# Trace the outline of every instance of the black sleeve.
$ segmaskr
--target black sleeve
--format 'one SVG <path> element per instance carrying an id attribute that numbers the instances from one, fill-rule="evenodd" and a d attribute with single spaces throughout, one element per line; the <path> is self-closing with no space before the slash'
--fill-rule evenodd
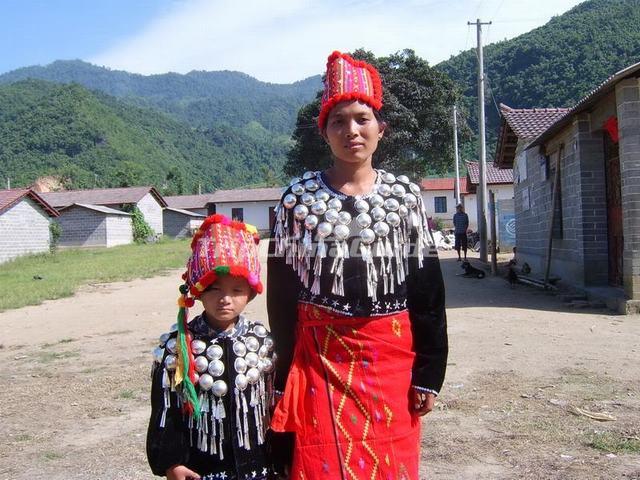
<path id="1" fill-rule="evenodd" d="M 409 274 L 407 278 L 407 302 L 412 328 L 414 348 L 416 354 L 412 375 L 412 385 L 439 392 L 444 382 L 448 352 L 448 343 L 445 304 L 445 290 L 437 252 L 434 247 L 427 247 L 429 251 L 423 258 L 422 266 L 419 266 L 418 257 L 411 255 L 409 259 Z"/>
<path id="2" fill-rule="evenodd" d="M 267 308 L 270 327 L 275 344 L 275 351 L 277 355 L 275 370 L 274 388 L 282 392 L 284 388 L 292 360 L 295 341 L 295 332 L 297 320 L 297 306 L 301 284 L 297 274 L 290 265 L 286 264 L 285 257 L 276 255 L 274 235 L 271 235 L 269 247 L 269 257 L 267 263 Z"/>
<path id="3" fill-rule="evenodd" d="M 182 414 L 177 406 L 177 398 L 175 393 L 171 393 L 171 406 L 168 410 L 164 428 L 159 427 L 164 407 L 164 401 L 162 383 L 163 368 L 155 364 L 152 376 L 151 405 L 151 415 L 148 428 L 146 448 L 148 461 L 153 473 L 158 476 L 165 476 L 167 468 L 177 464 L 185 465 L 188 460 L 187 432 L 182 418 Z"/>

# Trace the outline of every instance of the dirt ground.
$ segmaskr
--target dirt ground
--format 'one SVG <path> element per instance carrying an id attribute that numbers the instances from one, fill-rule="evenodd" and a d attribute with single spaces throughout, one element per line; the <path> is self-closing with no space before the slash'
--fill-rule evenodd
<path id="1" fill-rule="evenodd" d="M 512 290 L 503 278 L 468 279 L 457 276 L 459 265 L 450 251 L 441 254 L 446 284 L 451 353 L 446 381 L 435 410 L 424 419 L 421 479 L 640 479 L 640 316 L 613 316 L 606 311 L 572 310 L 558 297 L 520 285 Z M 85 287 L 74 297 L 0 314 L 0 416 L 0 479 L 151 479 L 144 452 L 151 352 L 158 336 L 175 320 L 178 270 L 170 275 L 150 279 Z M 611 415 L 615 420 L 603 422 L 570 413 L 573 407 Z M 250 304 L 249 317 L 265 319 L 264 297 Z"/>

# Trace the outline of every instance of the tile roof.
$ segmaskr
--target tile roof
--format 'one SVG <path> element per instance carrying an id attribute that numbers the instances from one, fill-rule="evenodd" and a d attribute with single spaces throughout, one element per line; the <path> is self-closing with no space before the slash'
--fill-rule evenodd
<path id="1" fill-rule="evenodd" d="M 513 183 L 513 169 L 499 169 L 489 162 L 487 162 L 487 167 L 486 176 L 487 184 L 504 184 Z M 468 175 L 471 184 L 475 185 L 479 185 L 479 166 L 478 162 L 466 162 Z"/>
<path id="2" fill-rule="evenodd" d="M 508 125 L 519 138 L 526 139 L 531 139 L 537 137 L 556 121 L 570 110 L 569 108 L 544 108 L 522 109 L 514 109 L 504 104 L 500 104 L 500 109 L 502 116 Z"/>
<path id="3" fill-rule="evenodd" d="M 446 190 L 455 191 L 455 177 L 448 177 L 446 178 L 428 178 L 424 179 L 420 182 L 420 186 L 422 190 L 427 191 L 442 190 Z M 460 177 L 460 189 L 462 194 L 468 193 L 467 186 L 467 177 Z"/>
<path id="4" fill-rule="evenodd" d="M 217 190 L 212 196 L 212 201 L 215 203 L 242 202 L 263 201 L 279 201 L 285 188 L 281 187 L 271 187 L 269 188 L 239 189 L 229 190 Z"/>
<path id="5" fill-rule="evenodd" d="M 177 209 L 200 208 L 206 208 L 209 203 L 213 202 L 212 198 L 214 194 L 208 193 L 207 194 L 193 195 L 163 196 L 169 207 Z"/>
<path id="6" fill-rule="evenodd" d="M 28 197 L 41 206 L 49 216 L 57 217 L 60 213 L 38 194 L 28 187 L 27 189 L 8 189 L 0 190 L 0 214 L 17 203 L 25 197 Z"/>
<path id="7" fill-rule="evenodd" d="M 59 208 L 62 213 L 74 206 L 83 208 L 107 214 L 123 216 L 132 216 L 131 214 L 123 211 L 103 206 L 97 205 L 76 203 L 65 207 Z"/>
<path id="8" fill-rule="evenodd" d="M 151 186 L 136 187 L 111 188 L 103 189 L 77 190 L 55 192 L 41 193 L 42 197 L 48 202 L 55 207 L 65 207 L 76 203 L 94 205 L 114 205 L 138 203 L 146 194 L 150 193 L 157 199 L 161 206 L 166 207 L 166 202 L 156 189 Z"/>

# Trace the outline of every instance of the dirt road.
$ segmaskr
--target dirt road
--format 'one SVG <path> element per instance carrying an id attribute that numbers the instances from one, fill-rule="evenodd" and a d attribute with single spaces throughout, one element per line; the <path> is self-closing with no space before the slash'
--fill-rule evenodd
<path id="1" fill-rule="evenodd" d="M 466 279 L 456 276 L 460 266 L 449 252 L 441 255 L 446 284 L 451 352 L 447 379 L 435 411 L 424 419 L 422 479 L 640 479 L 640 316 L 613 316 L 604 311 L 571 311 L 556 297 L 521 286 L 512 290 L 502 278 Z M 73 297 L 0 314 L 0 452 L 0 479 L 153 479 L 146 466 L 144 442 L 148 412 L 150 353 L 158 335 L 174 322 L 178 272 L 164 277 L 87 287 Z M 616 420 L 605 422 L 570 413 L 575 406 L 594 413 L 608 413 Z M 264 297 L 250 304 L 249 316 L 265 319 Z"/>

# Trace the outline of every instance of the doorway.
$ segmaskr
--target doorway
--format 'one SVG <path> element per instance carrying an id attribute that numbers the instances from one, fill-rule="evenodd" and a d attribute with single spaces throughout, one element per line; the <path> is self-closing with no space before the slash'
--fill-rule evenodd
<path id="1" fill-rule="evenodd" d="M 619 151 L 619 147 L 618 143 L 614 143 L 608 133 L 604 132 L 605 167 L 606 185 L 607 211 L 608 253 L 608 276 L 609 284 L 613 286 L 622 286 L 623 280 L 623 234 L 620 167 Z"/>

